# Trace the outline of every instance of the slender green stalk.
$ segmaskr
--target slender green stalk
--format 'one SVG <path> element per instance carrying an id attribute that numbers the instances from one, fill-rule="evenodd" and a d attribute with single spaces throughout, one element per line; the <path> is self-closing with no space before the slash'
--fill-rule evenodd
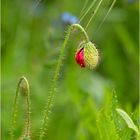
<path id="1" fill-rule="evenodd" d="M 91 4 L 87 10 L 84 14 L 79 21 L 79 24 L 81 22 L 88 13 L 92 8 L 96 1 L 97 0 L 93 0 Z"/>
<path id="2" fill-rule="evenodd" d="M 14 134 L 16 122 L 18 109 L 18 101 L 19 93 L 22 93 L 26 95 L 27 99 L 27 106 L 26 110 L 27 114 L 26 112 L 27 116 L 26 121 L 26 126 L 25 124 L 26 129 L 25 136 L 29 137 L 30 131 L 30 100 L 29 89 L 29 85 L 27 79 L 25 77 L 21 77 L 19 81 L 17 86 L 16 93 L 13 106 L 12 118 L 11 125 L 10 134 L 10 138 L 11 140 L 15 140 L 14 138 Z"/>
<path id="3" fill-rule="evenodd" d="M 90 18 L 85 28 L 86 29 L 87 29 L 90 23 L 97 12 L 103 0 L 100 0 L 100 1 L 97 6 L 94 12 Z"/>
<path id="4" fill-rule="evenodd" d="M 81 18 L 83 14 L 86 7 L 88 3 L 88 0 L 85 0 L 85 2 L 80 14 L 80 16 Z"/>
<path id="5" fill-rule="evenodd" d="M 26 129 L 25 136 L 28 136 L 29 138 L 30 128 L 30 109 L 31 111 L 30 104 L 30 98 L 29 89 L 29 85 L 27 80 L 24 76 L 25 83 L 26 81 L 27 89 L 28 89 L 27 92 L 27 99 L 26 97 L 27 105 L 27 109 L 26 107 L 27 111 L 26 109 L 27 114 L 26 123 Z"/>
<path id="6" fill-rule="evenodd" d="M 96 31 L 97 33 L 98 31 L 99 30 L 106 19 L 111 10 L 116 2 L 116 0 L 113 0 L 113 1 L 110 7 L 107 12 L 102 21 L 99 25 Z"/>
<path id="7" fill-rule="evenodd" d="M 43 123 L 41 128 L 39 140 L 43 140 L 45 133 L 47 125 L 47 124 L 49 113 L 50 112 L 53 100 L 56 86 L 59 74 L 60 69 L 62 62 L 65 49 L 71 33 L 74 28 L 78 28 L 83 34 L 85 38 L 85 41 L 88 42 L 89 40 L 88 36 L 86 32 L 82 26 L 78 24 L 74 24 L 70 26 L 69 26 L 65 39 L 63 44 L 62 49 L 60 53 L 60 54 L 56 68 L 55 74 L 54 76 L 52 85 L 48 99 L 48 101 L 45 107 L 43 119 Z"/>

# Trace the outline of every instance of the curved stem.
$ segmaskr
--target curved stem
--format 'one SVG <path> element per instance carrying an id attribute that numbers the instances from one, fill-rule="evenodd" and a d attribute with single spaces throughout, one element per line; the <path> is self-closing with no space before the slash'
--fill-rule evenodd
<path id="1" fill-rule="evenodd" d="M 39 139 L 42 140 L 43 140 L 45 133 L 47 125 L 48 116 L 51 109 L 52 104 L 54 96 L 56 86 L 59 74 L 60 69 L 62 62 L 64 53 L 68 40 L 73 29 L 73 28 L 77 28 L 82 31 L 83 34 L 85 38 L 85 41 L 88 42 L 89 40 L 88 36 L 86 32 L 82 26 L 78 24 L 75 24 L 71 25 L 68 29 L 68 30 L 63 44 L 62 49 L 59 56 L 58 62 L 56 68 L 55 74 L 53 80 L 52 86 L 49 94 L 48 101 L 45 107 L 44 113 L 43 122 L 40 133 L 40 135 Z"/>
<path id="2" fill-rule="evenodd" d="M 28 136 L 29 136 L 30 130 L 30 100 L 29 89 L 29 85 L 27 79 L 25 77 L 21 77 L 18 83 L 16 91 L 16 95 L 14 101 L 13 107 L 12 120 L 11 124 L 10 137 L 11 140 L 14 140 L 14 134 L 16 121 L 17 115 L 18 108 L 17 110 L 18 99 L 19 93 L 21 88 L 22 93 L 26 94 L 27 96 L 27 106 L 26 111 L 27 111 L 26 130 L 25 135 Z M 22 86 L 23 81 L 24 83 Z"/>
<path id="3" fill-rule="evenodd" d="M 84 28 L 79 24 L 74 24 L 72 25 L 68 28 L 73 28 L 74 27 L 79 29 L 79 31 L 80 29 L 83 34 L 85 38 L 85 41 L 88 42 L 89 42 L 89 39 L 87 34 Z M 70 32 L 71 32 L 71 31 L 70 30 Z M 66 36 L 67 36 L 67 35 L 66 34 Z"/>

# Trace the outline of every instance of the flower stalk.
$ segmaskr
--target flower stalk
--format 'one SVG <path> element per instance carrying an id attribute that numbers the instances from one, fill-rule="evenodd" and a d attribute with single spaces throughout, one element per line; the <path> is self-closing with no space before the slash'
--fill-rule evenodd
<path id="1" fill-rule="evenodd" d="M 11 123 L 10 135 L 10 139 L 13 140 L 15 139 L 14 136 L 15 127 L 16 123 L 18 108 L 18 101 L 19 93 L 20 93 L 26 96 L 26 112 L 27 118 L 26 116 L 25 130 L 24 137 L 30 137 L 30 109 L 31 111 L 30 106 L 30 101 L 29 86 L 28 81 L 24 76 L 22 77 L 21 77 L 19 81 L 17 86 L 16 93 L 13 106 L 12 118 Z"/>
<path id="2" fill-rule="evenodd" d="M 53 80 L 52 86 L 49 94 L 48 100 L 43 113 L 44 113 L 42 125 L 41 129 L 40 134 L 39 140 L 43 140 L 43 138 L 44 138 L 47 127 L 47 125 L 49 113 L 51 109 L 52 104 L 55 92 L 55 90 L 59 74 L 61 65 L 62 63 L 63 58 L 66 46 L 69 39 L 71 33 L 74 28 L 76 28 L 80 30 L 83 34 L 85 41 L 85 42 L 89 42 L 89 40 L 88 36 L 86 32 L 82 26 L 78 24 L 74 24 L 70 26 L 69 27 L 64 41 L 59 57 L 58 62 L 56 67 L 55 74 Z"/>

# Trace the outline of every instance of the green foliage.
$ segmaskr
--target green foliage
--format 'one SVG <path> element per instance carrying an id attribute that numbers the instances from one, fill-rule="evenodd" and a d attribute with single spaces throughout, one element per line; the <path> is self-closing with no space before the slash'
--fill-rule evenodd
<path id="1" fill-rule="evenodd" d="M 54 103 L 54 107 L 50 113 L 48 124 L 47 136 L 44 138 L 50 140 L 88 140 L 113 139 L 129 140 L 136 139 L 136 134 L 128 126 L 124 119 L 120 116 L 116 110 L 116 108 L 123 108 L 130 116 L 135 125 L 138 127 L 139 123 L 138 118 L 138 87 L 138 39 L 138 3 L 136 2 L 129 3 L 128 1 L 117 1 L 104 23 L 98 31 L 99 26 L 107 12 L 112 2 L 109 0 L 104 0 L 101 5 L 94 18 L 91 22 L 87 31 L 90 40 L 95 43 L 100 55 L 100 64 L 93 72 L 85 69 L 80 69 L 74 61 L 74 55 L 80 41 L 82 40 L 80 32 L 72 32 L 68 43 L 68 47 L 62 62 L 63 67 L 60 70 L 58 84 L 56 90 L 56 97 Z M 14 92 L 17 83 L 17 79 L 23 75 L 27 76 L 30 84 L 31 100 L 32 113 L 31 114 L 31 137 L 26 139 L 38 140 L 44 108 L 44 104 L 49 97 L 50 89 L 52 83 L 52 79 L 57 62 L 60 50 L 63 42 L 62 38 L 64 37 L 64 28 L 62 23 L 60 14 L 68 11 L 78 17 L 85 1 L 86 0 L 65 0 L 41 1 L 36 8 L 36 2 L 32 0 L 12 0 L 3 0 L 2 5 L 2 59 L 2 82 L 1 86 L 2 90 L 2 98 L 1 102 L 2 112 L 2 139 L 6 140 L 9 139 L 9 131 L 11 116 L 10 114 L 12 107 Z M 18 102 L 18 115 L 14 135 L 14 139 L 20 139 L 24 131 L 24 112 L 25 107 L 21 97 Z M 91 0 L 88 1 L 82 13 L 89 9 L 89 13 L 83 18 L 81 25 L 85 28 L 98 3 L 96 3 L 90 10 Z M 117 94 L 118 99 L 115 98 Z"/>
<path id="2" fill-rule="evenodd" d="M 124 119 L 129 128 L 133 129 L 139 137 L 140 136 L 137 126 L 134 123 L 127 113 L 121 109 L 117 108 L 116 111 L 120 114 L 120 116 L 122 116 L 122 118 Z M 140 137 L 139 138 L 140 138 Z"/>

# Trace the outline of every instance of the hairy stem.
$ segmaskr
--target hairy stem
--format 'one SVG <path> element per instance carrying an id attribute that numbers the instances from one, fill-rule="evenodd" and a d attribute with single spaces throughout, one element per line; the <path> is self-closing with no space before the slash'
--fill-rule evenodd
<path id="1" fill-rule="evenodd" d="M 29 136 L 30 130 L 30 109 L 31 111 L 30 106 L 30 99 L 29 90 L 29 86 L 28 82 L 26 78 L 23 79 L 26 81 L 28 91 L 27 89 L 27 109 L 26 107 L 27 111 L 26 109 L 27 113 L 27 117 L 26 120 L 27 118 L 26 122 L 27 122 L 26 126 L 26 130 L 25 135 L 28 136 Z"/>
<path id="2" fill-rule="evenodd" d="M 14 140 L 14 134 L 16 122 L 18 109 L 18 100 L 19 94 L 20 92 L 26 95 L 27 100 L 27 104 L 26 113 L 27 111 L 26 115 L 27 113 L 26 124 L 25 123 L 26 130 L 25 135 L 29 137 L 30 129 L 30 100 L 29 89 L 29 85 L 27 79 L 25 77 L 21 77 L 18 83 L 16 91 L 16 95 L 14 101 L 13 107 L 12 118 L 11 124 L 10 135 L 10 139 L 13 140 Z"/>
<path id="3" fill-rule="evenodd" d="M 58 62 L 56 68 L 55 74 L 53 80 L 52 86 L 49 94 L 48 101 L 45 107 L 43 119 L 43 123 L 41 128 L 40 135 L 39 139 L 42 140 L 43 140 L 45 133 L 47 125 L 48 115 L 49 117 L 49 112 L 50 112 L 53 100 L 56 86 L 59 75 L 60 68 L 62 63 L 64 52 L 68 41 L 71 33 L 73 29 L 74 28 L 78 28 L 83 34 L 85 38 L 85 41 L 88 42 L 89 40 L 88 36 L 86 32 L 82 26 L 78 24 L 74 24 L 70 26 L 69 26 L 65 39 L 63 44 L 62 49 L 59 56 Z"/>

